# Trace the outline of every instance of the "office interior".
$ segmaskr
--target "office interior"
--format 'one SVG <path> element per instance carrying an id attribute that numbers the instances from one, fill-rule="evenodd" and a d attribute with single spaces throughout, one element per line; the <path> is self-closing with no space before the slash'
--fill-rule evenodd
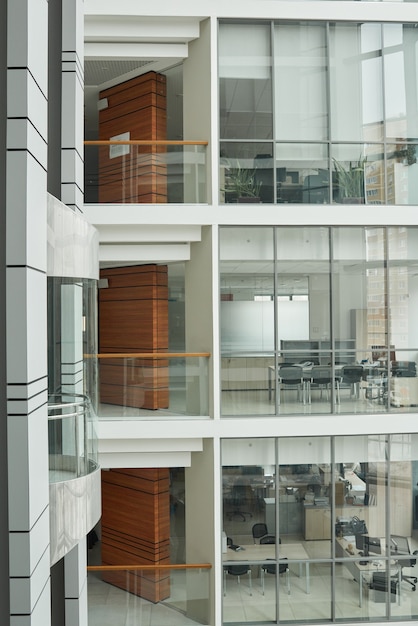
<path id="1" fill-rule="evenodd" d="M 415 617 L 418 610 L 418 596 L 415 592 L 416 557 L 413 553 L 418 548 L 417 471 L 417 440 L 415 435 L 381 436 L 358 435 L 339 437 L 267 438 L 222 440 L 223 541 L 224 585 L 223 607 L 224 623 L 276 621 L 280 622 L 363 619 Z M 353 519 L 359 521 L 360 532 L 350 525 Z M 374 544 L 366 554 L 366 543 Z M 383 585 L 372 584 L 382 578 Z M 242 571 L 233 570 L 238 565 Z"/>
<path id="2" fill-rule="evenodd" d="M 416 240 L 418 232 L 414 227 L 369 228 L 365 227 L 222 227 L 220 231 L 220 298 L 222 414 L 226 416 L 241 415 L 272 415 L 334 413 L 340 414 L 414 411 L 418 403 L 418 380 L 417 376 L 418 342 L 415 320 L 418 303 L 417 276 L 418 262 Z"/>

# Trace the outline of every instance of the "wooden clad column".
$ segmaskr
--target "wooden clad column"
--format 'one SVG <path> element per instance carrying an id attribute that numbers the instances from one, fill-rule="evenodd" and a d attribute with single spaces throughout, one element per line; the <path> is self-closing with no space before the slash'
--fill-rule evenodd
<path id="1" fill-rule="evenodd" d="M 145 74 L 100 92 L 100 100 L 107 105 L 99 113 L 99 140 L 166 140 L 166 79 L 164 75 L 153 72 L 149 72 Z M 167 185 L 166 146 L 147 145 L 141 146 L 107 146 L 99 148 L 99 202 L 154 203 L 167 202 Z"/>
<path id="2" fill-rule="evenodd" d="M 168 361 L 163 355 L 168 349 L 168 266 L 145 265 L 105 269 L 101 270 L 100 277 L 108 280 L 108 287 L 99 290 L 99 353 L 161 353 L 163 358 L 148 359 L 128 358 L 100 359 L 100 398 L 102 403 L 106 403 L 150 409 L 167 408 L 169 403 L 168 392 Z"/>
<path id="3" fill-rule="evenodd" d="M 125 565 L 142 564 L 149 565 L 170 563 L 169 468 L 153 468 L 151 469 L 113 469 L 102 472 L 102 565 Z M 170 596 L 170 570 L 158 572 L 152 571 L 133 572 L 128 575 L 124 572 L 103 572 L 103 579 L 153 602 L 158 602 Z"/>

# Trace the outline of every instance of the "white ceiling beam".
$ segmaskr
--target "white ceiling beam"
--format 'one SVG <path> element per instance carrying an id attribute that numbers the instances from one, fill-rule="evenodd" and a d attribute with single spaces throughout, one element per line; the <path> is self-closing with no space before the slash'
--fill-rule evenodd
<path id="1" fill-rule="evenodd" d="M 85 41 L 104 41 L 110 38 L 119 40 L 132 39 L 139 42 L 166 41 L 170 42 L 183 41 L 190 41 L 199 37 L 199 20 L 195 18 L 172 18 L 146 18 L 139 14 L 125 16 L 119 15 L 85 16 L 84 27 L 84 35 Z"/>
<path id="2" fill-rule="evenodd" d="M 186 243 L 183 244 L 143 245 L 131 245 L 127 244 L 115 245 L 108 245 L 104 244 L 99 246 L 99 262 L 163 262 L 186 261 L 190 260 L 190 245 Z"/>
<path id="3" fill-rule="evenodd" d="M 99 464 L 102 469 L 121 468 L 142 468 L 171 467 L 191 467 L 191 454 L 187 452 L 143 453 L 145 452 L 120 452 L 118 453 L 99 453 Z"/>
<path id="4" fill-rule="evenodd" d="M 121 59 L 128 60 L 166 58 L 187 58 L 188 54 L 188 43 L 135 43 L 107 42 L 105 43 L 85 43 L 84 50 L 84 56 L 86 61 L 90 60 L 113 59 L 111 60 Z"/>
<path id="5" fill-rule="evenodd" d="M 186 225 L 182 226 L 178 225 L 173 226 L 167 225 L 142 225 L 129 223 L 115 225 L 111 224 L 95 225 L 99 233 L 99 240 L 101 244 L 110 243 L 148 243 L 152 242 L 157 243 L 181 243 L 201 240 L 201 226 Z"/>
<path id="6" fill-rule="evenodd" d="M 144 452 L 153 454 L 171 452 L 191 452 L 202 451 L 203 447 L 203 442 L 201 438 L 158 439 L 154 438 L 134 439 L 123 436 L 121 437 L 118 430 L 111 439 L 109 436 L 107 439 L 100 438 L 99 443 L 99 453 L 136 452 Z"/>

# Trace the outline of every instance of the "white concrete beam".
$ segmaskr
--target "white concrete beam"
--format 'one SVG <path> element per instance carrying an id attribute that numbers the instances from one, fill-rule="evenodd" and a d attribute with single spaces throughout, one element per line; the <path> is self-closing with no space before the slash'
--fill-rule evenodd
<path id="1" fill-rule="evenodd" d="M 132 245 L 128 244 L 114 245 L 100 245 L 99 250 L 99 262 L 159 262 L 186 261 L 190 260 L 190 247 L 188 243 L 182 244 L 148 245 Z"/>
<path id="2" fill-rule="evenodd" d="M 144 225 L 127 223 L 118 225 L 110 224 L 103 224 L 96 227 L 99 233 L 99 240 L 101 244 L 112 243 L 158 243 L 181 243 L 201 240 L 201 226 L 186 225 L 182 226 L 178 225 L 174 226 L 166 225 Z"/>
<path id="3" fill-rule="evenodd" d="M 146 453 L 124 452 L 119 453 L 99 453 L 99 462 L 102 469 L 119 468 L 143 468 L 166 467 L 191 467 L 191 455 L 187 452 Z"/>
<path id="4" fill-rule="evenodd" d="M 199 37 L 199 19 L 192 17 L 186 17 L 178 18 L 174 17 L 148 18 L 138 15 L 139 11 L 137 10 L 131 15 L 117 15 L 85 15 L 85 41 L 114 41 L 159 42 L 163 41 L 170 42 L 187 42 Z M 115 4 L 112 11 L 115 13 Z"/>
<path id="5" fill-rule="evenodd" d="M 86 61 L 91 60 L 112 59 L 110 60 L 129 60 L 169 58 L 182 59 L 187 58 L 188 54 L 188 43 L 151 43 L 123 42 L 117 41 L 113 42 L 90 43 L 85 43 L 84 50 L 84 56 Z"/>

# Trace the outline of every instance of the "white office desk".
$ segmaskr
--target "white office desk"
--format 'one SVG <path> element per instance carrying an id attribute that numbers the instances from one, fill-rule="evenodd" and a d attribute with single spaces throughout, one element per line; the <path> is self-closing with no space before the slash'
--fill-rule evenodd
<path id="1" fill-rule="evenodd" d="M 350 572 L 355 580 L 359 582 L 359 607 L 362 607 L 363 595 L 363 585 L 374 572 L 379 571 L 385 571 L 386 565 L 386 561 L 380 560 L 379 555 L 373 556 L 372 554 L 367 564 L 363 565 L 360 564 L 361 557 L 353 544 L 354 555 L 352 555 L 346 550 L 350 542 L 342 538 L 336 538 L 335 546 L 337 557 L 351 557 L 351 561 L 344 561 L 344 564 Z M 401 578 L 402 574 L 401 567 L 397 566 L 396 571 L 398 578 L 398 588 L 397 593 L 399 606 L 401 601 Z M 381 537 L 381 543 L 382 553 L 384 553 L 385 540 Z M 391 560 L 391 569 L 395 569 L 395 563 Z"/>
<path id="2" fill-rule="evenodd" d="M 243 550 L 235 551 L 228 548 L 227 552 L 223 554 L 223 565 L 231 564 L 232 565 L 238 561 L 244 562 L 261 564 L 268 559 L 274 559 L 276 555 L 276 544 L 251 544 L 247 545 L 242 545 Z M 309 557 L 305 549 L 301 543 L 290 543 L 288 544 L 280 544 L 277 546 L 279 550 L 279 558 L 285 558 L 291 561 L 298 561 L 299 567 L 299 576 L 302 577 L 302 566 L 305 565 L 305 573 L 306 593 L 310 594 Z"/>

